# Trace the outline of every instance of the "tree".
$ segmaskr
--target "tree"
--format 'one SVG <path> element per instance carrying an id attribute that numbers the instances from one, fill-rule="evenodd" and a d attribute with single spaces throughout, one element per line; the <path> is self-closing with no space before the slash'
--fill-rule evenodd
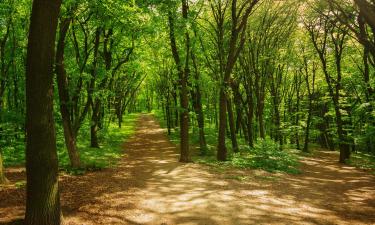
<path id="1" fill-rule="evenodd" d="M 312 121 L 313 113 L 313 107 L 316 89 L 315 85 L 316 81 L 317 65 L 313 60 L 312 64 L 311 73 L 310 71 L 309 60 L 306 55 L 303 55 L 303 69 L 302 73 L 303 73 L 306 86 L 308 95 L 308 114 L 306 123 L 305 136 L 303 151 L 307 153 L 310 152 L 309 147 L 310 130 Z"/>
<path id="2" fill-rule="evenodd" d="M 28 43 L 26 74 L 26 128 L 27 134 L 26 157 L 27 189 L 25 224 L 30 225 L 57 225 L 61 223 L 61 216 L 60 201 L 58 179 L 58 163 L 56 146 L 55 125 L 53 114 L 53 73 L 54 57 L 56 33 L 58 20 L 61 4 L 61 0 L 34 0 L 32 10 Z"/>
<path id="3" fill-rule="evenodd" d="M 190 162 L 191 160 L 189 150 L 189 108 L 188 83 L 190 71 L 189 65 L 190 57 L 190 36 L 186 26 L 184 32 L 185 50 L 184 48 L 185 57 L 184 55 L 185 63 L 181 58 L 177 45 L 176 38 L 175 25 L 175 21 L 173 13 L 169 11 L 168 17 L 170 33 L 170 43 L 173 57 L 177 68 L 179 79 L 180 105 L 180 149 L 181 153 L 180 162 Z M 184 20 L 184 24 L 188 22 L 188 4 L 187 0 L 182 0 L 182 16 Z"/>
<path id="4" fill-rule="evenodd" d="M 334 105 L 335 117 L 339 142 L 340 154 L 340 163 L 345 163 L 350 157 L 350 141 L 345 127 L 347 122 L 344 118 L 342 104 L 342 74 L 342 63 L 343 53 L 347 39 L 348 33 L 348 29 L 342 26 L 337 28 L 337 24 L 321 15 L 319 15 L 314 19 L 310 19 L 309 22 L 305 23 L 306 28 L 309 33 L 312 43 L 321 62 L 322 68 L 328 88 L 329 94 Z M 328 48 L 330 48 L 331 43 L 335 65 L 332 73 L 329 70 L 328 60 L 329 54 Z"/>
<path id="5" fill-rule="evenodd" d="M 60 27 L 59 38 L 57 46 L 56 57 L 56 74 L 59 94 L 60 106 L 60 111 L 61 113 L 64 132 L 64 136 L 66 145 L 68 152 L 72 168 L 77 168 L 81 167 L 80 158 L 76 143 L 76 136 L 71 119 L 68 105 L 70 100 L 70 97 L 68 87 L 68 81 L 65 68 L 64 59 L 65 42 L 68 30 L 71 24 L 72 18 L 63 18 L 60 22 Z"/>
<path id="6" fill-rule="evenodd" d="M 214 21 L 209 24 L 213 30 L 212 35 L 216 49 L 213 57 L 218 63 L 217 68 L 213 70 L 219 73 L 219 86 L 219 123 L 218 138 L 217 159 L 221 161 L 227 160 L 226 135 L 228 104 L 228 91 L 230 87 L 230 81 L 232 76 L 232 72 L 246 39 L 246 32 L 248 19 L 255 6 L 260 1 L 256 0 L 240 2 L 236 0 L 210 0 L 209 2 Z M 236 138 L 233 134 L 231 138 Z M 228 16 L 229 10 L 230 12 L 230 16 Z"/>

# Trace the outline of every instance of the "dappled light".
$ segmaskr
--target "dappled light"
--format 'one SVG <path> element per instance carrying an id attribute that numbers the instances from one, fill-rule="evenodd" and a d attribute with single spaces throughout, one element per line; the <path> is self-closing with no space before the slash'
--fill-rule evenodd
<path id="1" fill-rule="evenodd" d="M 229 224 L 237 225 L 248 224 L 369 224 L 375 221 L 375 177 L 351 167 L 338 165 L 335 159 L 337 155 L 330 152 L 321 152 L 319 157 L 305 157 L 302 161 L 302 174 L 297 175 L 275 174 L 251 170 L 239 171 L 230 169 L 218 174 L 206 165 L 178 163 L 179 155 L 175 146 L 169 140 L 154 118 L 148 115 L 139 117 L 137 133 L 123 145 L 125 157 L 119 162 L 118 167 L 76 177 L 65 175 L 61 177 L 63 211 L 67 224 L 210 224 L 214 225 Z M 0 201 L 0 223 L 8 222 L 15 218 L 22 217 L 24 208 L 20 206 L 25 196 L 19 194 L 23 192 L 13 188 L 13 200 Z M 246 180 L 231 179 L 237 175 L 248 176 Z M 22 179 L 23 175 L 15 178 L 9 170 L 9 179 Z M 275 176 L 274 180 L 262 179 L 267 176 Z M 23 173 L 20 171 L 13 171 L 13 173 Z"/>
<path id="2" fill-rule="evenodd" d="M 375 225 L 375 0 L 152 0 L 0 0 L 0 225 L 96 225 L 127 224 L 134 225 L 301 225 Z"/>

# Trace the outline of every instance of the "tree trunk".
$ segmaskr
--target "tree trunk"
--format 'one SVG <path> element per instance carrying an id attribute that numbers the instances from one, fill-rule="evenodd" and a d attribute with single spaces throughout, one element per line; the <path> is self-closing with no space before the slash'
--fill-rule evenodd
<path id="1" fill-rule="evenodd" d="M 175 34 L 173 13 L 169 10 L 169 17 L 168 15 L 169 24 L 170 32 L 169 30 L 170 44 L 174 60 L 176 64 L 178 71 L 179 78 L 180 100 L 180 115 L 179 113 L 180 121 L 180 162 L 191 162 L 189 148 L 189 105 L 188 86 L 189 66 L 190 44 L 190 40 L 189 35 L 186 31 L 185 35 L 186 53 L 186 58 L 185 67 L 183 68 L 181 59 L 178 51 Z M 182 13 L 185 20 L 188 16 L 188 8 L 186 0 L 182 0 Z"/>
<path id="2" fill-rule="evenodd" d="M 275 120 L 275 141 L 278 141 L 280 145 L 281 148 L 283 144 L 283 139 L 281 131 L 281 120 L 279 106 L 277 105 L 274 106 Z"/>
<path id="3" fill-rule="evenodd" d="M 166 106 L 166 117 L 167 125 L 168 135 L 171 135 L 171 118 L 170 105 L 170 101 L 169 94 L 168 94 Z"/>
<path id="4" fill-rule="evenodd" d="M 181 153 L 180 162 L 189 162 L 191 161 L 190 157 L 189 148 L 189 108 L 188 90 L 187 81 L 185 75 L 181 82 L 180 99 L 181 104 L 180 121 L 180 136 L 181 140 L 180 147 Z"/>
<path id="5" fill-rule="evenodd" d="M 260 137 L 261 139 L 265 139 L 265 132 L 264 119 L 263 115 L 264 117 L 264 107 L 263 103 L 258 103 L 258 109 L 257 111 L 258 115 L 259 131 Z"/>
<path id="6" fill-rule="evenodd" d="M 91 104 L 92 113 L 90 130 L 91 142 L 90 146 L 93 148 L 99 148 L 98 137 L 97 138 L 98 125 L 100 117 L 99 115 L 100 107 L 100 100 L 96 99 L 94 99 L 93 95 L 96 85 L 97 72 L 98 62 L 98 56 L 100 41 L 101 29 L 97 27 L 96 31 L 94 44 L 93 67 L 91 73 L 91 79 L 89 89 L 88 97 Z"/>
<path id="7" fill-rule="evenodd" d="M 98 137 L 97 133 L 99 129 L 100 111 L 100 102 L 96 102 L 94 105 L 92 112 L 91 126 L 90 129 L 91 143 L 90 147 L 94 148 L 98 148 L 100 147 L 99 144 Z"/>
<path id="8" fill-rule="evenodd" d="M 295 119 L 296 119 L 295 123 L 296 127 L 298 127 L 299 127 L 300 115 L 299 117 L 300 105 L 300 84 L 298 84 L 298 80 L 296 85 L 298 85 L 297 88 L 297 94 L 296 92 L 297 96 L 296 107 L 296 112 L 297 114 Z M 295 135 L 297 150 L 299 150 L 301 149 L 300 145 L 299 134 L 299 129 L 297 128 L 296 130 L 296 135 Z"/>
<path id="9" fill-rule="evenodd" d="M 194 109 L 197 116 L 197 119 L 199 131 L 199 135 L 200 151 L 201 155 L 205 155 L 207 151 L 207 145 L 206 141 L 204 128 L 205 128 L 204 120 L 204 116 L 202 104 L 202 97 L 200 85 L 199 83 L 200 79 L 200 75 L 197 64 L 195 54 L 191 54 L 195 72 L 195 77 L 194 75 L 195 81 L 194 88 L 191 92 L 193 104 Z"/>
<path id="10" fill-rule="evenodd" d="M 227 101 L 227 105 L 228 115 L 230 131 L 232 145 L 233 151 L 234 152 L 236 153 L 239 152 L 238 144 L 237 139 L 236 133 L 235 131 L 235 127 L 233 111 L 231 99 L 228 98 Z"/>
<path id="11" fill-rule="evenodd" d="M 56 54 L 56 70 L 58 89 L 59 93 L 60 107 L 64 132 L 65 143 L 67 148 L 70 161 L 72 168 L 79 168 L 81 165 L 79 153 L 77 149 L 76 142 L 76 134 L 74 133 L 71 119 L 68 104 L 70 100 L 68 88 L 66 72 L 64 64 L 64 54 L 66 34 L 67 33 L 72 19 L 68 18 L 64 19 L 60 22 L 60 36 L 58 42 Z"/>
<path id="12" fill-rule="evenodd" d="M 303 152 L 308 153 L 310 152 L 308 147 L 309 143 L 309 136 L 311 123 L 312 117 L 312 104 L 311 99 L 309 100 L 309 104 L 308 117 L 306 123 L 305 138 Z"/>
<path id="13" fill-rule="evenodd" d="M 205 129 L 204 122 L 204 117 L 202 105 L 200 89 L 196 87 L 196 91 L 192 94 L 193 98 L 193 105 L 197 118 L 198 127 L 199 131 L 199 137 L 200 151 L 201 155 L 205 155 L 207 151 L 207 147 L 204 129 Z"/>
<path id="14" fill-rule="evenodd" d="M 26 198 L 26 204 L 25 225 L 57 225 L 61 224 L 62 216 L 60 206 L 60 200 L 58 180 L 58 162 L 56 145 L 55 126 L 53 114 L 53 74 L 54 54 L 58 17 L 62 0 L 34 0 L 32 10 L 28 42 L 26 76 L 26 127 L 27 133 L 26 156 L 27 189 Z"/>
<path id="15" fill-rule="evenodd" d="M 227 101 L 224 87 L 223 86 L 220 90 L 219 107 L 219 125 L 218 142 L 217 159 L 220 161 L 226 161 L 227 157 L 227 150 L 225 140 L 226 136 L 226 132 L 227 118 L 226 120 L 227 114 L 226 116 L 227 110 Z"/>
<path id="16" fill-rule="evenodd" d="M 177 94 L 177 88 L 175 85 L 172 95 L 173 95 L 174 105 L 174 119 L 173 128 L 178 127 L 179 121 L 178 103 Z"/>
<path id="17" fill-rule="evenodd" d="M 342 119 L 342 115 L 340 110 L 339 103 L 337 102 L 335 102 L 335 106 L 336 118 L 337 129 L 339 140 L 340 157 L 339 160 L 340 163 L 346 163 L 346 159 L 347 161 L 349 159 L 351 154 L 350 150 L 350 146 L 347 142 L 347 135 L 343 128 L 344 123 Z"/>

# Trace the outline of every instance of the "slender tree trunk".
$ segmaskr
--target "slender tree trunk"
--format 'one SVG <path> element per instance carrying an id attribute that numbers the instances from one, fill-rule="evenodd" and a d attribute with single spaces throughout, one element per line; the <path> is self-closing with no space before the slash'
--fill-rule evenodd
<path id="1" fill-rule="evenodd" d="M 92 112 L 91 127 L 90 127 L 91 145 L 89 145 L 93 148 L 99 148 L 98 134 L 97 134 L 99 129 L 100 111 L 100 102 L 96 102 L 94 105 Z"/>
<path id="2" fill-rule="evenodd" d="M 167 123 L 168 135 L 171 135 L 171 118 L 170 105 L 170 101 L 169 94 L 168 94 L 166 106 L 166 117 Z"/>
<path id="3" fill-rule="evenodd" d="M 258 116 L 259 130 L 260 138 L 265 139 L 265 133 L 264 116 L 264 107 L 263 103 L 257 103 L 259 104 L 258 107 L 258 111 L 257 109 Z"/>
<path id="4" fill-rule="evenodd" d="M 227 153 L 226 142 L 225 140 L 226 136 L 227 114 L 226 116 L 227 110 L 227 100 L 224 88 L 223 86 L 220 90 L 219 107 L 219 127 L 218 140 L 218 144 L 217 159 L 220 161 L 226 161 L 227 157 Z"/>
<path id="5" fill-rule="evenodd" d="M 168 16 L 169 22 L 170 34 L 170 43 L 172 52 L 176 65 L 178 69 L 179 78 L 180 100 L 180 115 L 179 113 L 180 121 L 180 162 L 191 162 L 190 154 L 189 149 L 189 107 L 188 86 L 189 66 L 190 44 L 190 40 L 189 35 L 186 31 L 185 35 L 186 55 L 186 60 L 184 68 L 178 51 L 175 34 L 174 23 L 174 19 L 171 11 Z M 184 19 L 188 19 L 188 6 L 186 0 L 182 0 L 182 13 Z"/>
<path id="6" fill-rule="evenodd" d="M 79 168 L 81 165 L 79 154 L 76 144 L 76 135 L 74 132 L 68 105 L 70 100 L 68 88 L 66 72 L 64 64 L 64 54 L 66 34 L 67 34 L 71 21 L 70 17 L 62 20 L 60 24 L 60 36 L 58 42 L 56 54 L 56 69 L 58 89 L 59 93 L 60 107 L 64 132 L 65 142 L 67 148 L 70 161 L 72 168 Z"/>
<path id="7" fill-rule="evenodd" d="M 26 156 L 27 189 L 26 198 L 26 204 L 25 225 L 61 225 L 62 217 L 60 206 L 60 200 L 58 180 L 58 162 L 56 145 L 55 126 L 53 114 L 53 76 L 54 54 L 58 17 L 61 5 L 61 0 L 34 0 L 32 10 L 28 42 L 26 76 L 26 127 L 27 133 Z"/>
<path id="8" fill-rule="evenodd" d="M 89 101 L 91 104 L 92 113 L 90 131 L 91 141 L 91 145 L 89 145 L 93 148 L 99 148 L 98 137 L 97 138 L 98 125 L 100 117 L 99 113 L 100 109 L 100 100 L 93 97 L 93 95 L 96 85 L 97 72 L 98 60 L 98 56 L 100 41 L 101 29 L 97 27 L 95 37 L 93 66 L 91 73 L 91 78 L 89 90 Z"/>
<path id="9" fill-rule="evenodd" d="M 300 85 L 298 83 L 295 85 L 299 85 L 297 88 L 297 97 L 296 108 L 297 114 L 295 119 L 297 120 L 295 122 L 297 127 L 299 127 L 300 115 L 299 117 L 300 105 Z M 296 132 L 296 136 L 295 136 L 297 148 L 297 150 L 300 150 L 301 149 L 300 145 L 299 134 L 299 129 L 297 129 Z"/>
<path id="10" fill-rule="evenodd" d="M 207 145 L 205 135 L 205 130 L 204 132 L 205 127 L 204 116 L 202 104 L 202 97 L 200 85 L 199 83 L 200 79 L 200 75 L 197 64 L 195 54 L 191 54 L 195 72 L 195 79 L 194 90 L 191 91 L 192 98 L 193 104 L 194 109 L 197 116 L 198 127 L 199 131 L 199 135 L 200 151 L 201 155 L 205 155 L 207 151 Z"/>
<path id="11" fill-rule="evenodd" d="M 235 129 L 234 117 L 232 103 L 230 98 L 228 98 L 227 101 L 228 118 L 229 122 L 230 130 L 231 139 L 233 151 L 234 152 L 236 153 L 239 152 L 238 144 Z"/>
<path id="12" fill-rule="evenodd" d="M 310 129 L 312 117 L 312 103 L 310 98 L 309 103 L 308 117 L 306 123 L 305 138 L 303 152 L 309 153 L 310 152 L 308 147 L 309 143 L 309 139 Z"/>
<path id="13" fill-rule="evenodd" d="M 197 88 L 195 92 L 192 94 L 193 98 L 193 105 L 195 113 L 196 113 L 198 126 L 199 132 L 199 137 L 200 149 L 201 155 L 205 155 L 207 150 L 207 146 L 206 141 L 204 129 L 205 129 L 204 122 L 204 117 L 202 105 L 200 89 Z"/>
<path id="14" fill-rule="evenodd" d="M 280 148 L 283 144 L 283 137 L 281 131 L 281 120 L 279 106 L 277 105 L 276 104 L 274 110 L 275 116 L 275 140 L 279 142 L 280 146 Z"/>
<path id="15" fill-rule="evenodd" d="M 188 89 L 187 80 L 185 76 L 184 77 L 181 82 L 180 98 L 181 106 L 182 110 L 180 114 L 180 134 L 181 142 L 180 147 L 181 153 L 180 162 L 189 162 L 191 161 L 190 157 L 189 148 L 189 112 L 188 107 L 189 109 Z"/>

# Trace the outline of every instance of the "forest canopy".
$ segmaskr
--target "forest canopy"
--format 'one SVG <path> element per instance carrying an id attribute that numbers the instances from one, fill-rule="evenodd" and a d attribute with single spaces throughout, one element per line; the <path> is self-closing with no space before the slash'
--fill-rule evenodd
<path id="1" fill-rule="evenodd" d="M 59 193 L 45 194 L 56 187 L 59 168 L 76 171 L 98 166 L 93 162 L 88 162 L 90 150 L 102 155 L 100 147 L 112 140 L 115 127 L 124 127 L 124 118 L 135 113 L 153 113 L 180 147 L 180 162 L 205 161 L 221 161 L 244 167 L 260 168 L 269 171 L 298 172 L 296 155 L 310 154 L 319 149 L 339 151 L 338 162 L 351 164 L 351 154 L 359 154 L 372 162 L 365 166 L 374 168 L 375 144 L 375 35 L 375 4 L 374 0 L 186 0 L 151 1 L 131 0 L 50 0 L 1 0 L 0 5 L 0 183 L 7 183 L 4 167 L 26 164 L 28 197 L 26 221 L 30 224 L 55 224 L 46 222 L 32 223 L 38 214 L 46 212 L 42 205 L 57 205 L 49 218 L 56 221 L 59 216 Z"/>

